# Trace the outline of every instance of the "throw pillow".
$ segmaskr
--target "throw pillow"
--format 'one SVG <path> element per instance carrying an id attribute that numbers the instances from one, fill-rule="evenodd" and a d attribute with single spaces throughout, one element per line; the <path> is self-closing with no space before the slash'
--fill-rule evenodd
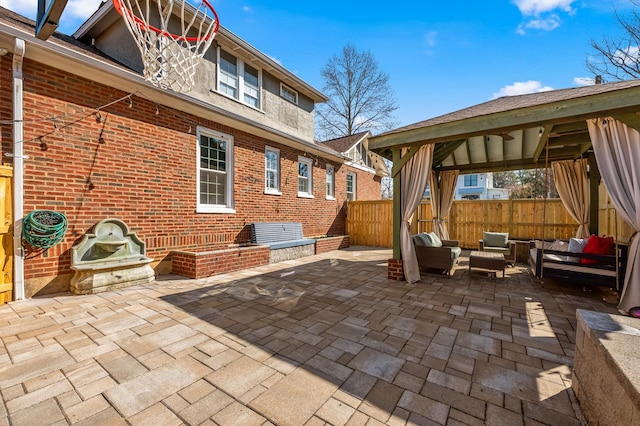
<path id="1" fill-rule="evenodd" d="M 564 241 L 560 240 L 556 240 L 550 245 L 550 250 L 560 251 L 564 252 L 568 251 L 568 243 Z"/>
<path id="2" fill-rule="evenodd" d="M 508 247 L 508 239 L 509 235 L 508 233 L 488 232 L 483 232 L 483 238 L 485 247 Z"/>
<path id="3" fill-rule="evenodd" d="M 571 238 L 569 242 L 568 251 L 574 253 L 582 253 L 585 246 L 586 246 L 588 239 L 583 239 Z"/>
<path id="4" fill-rule="evenodd" d="M 596 235 L 592 235 L 588 240 L 586 245 L 584 248 L 583 253 L 597 254 L 606 255 L 613 255 L 615 252 L 614 245 L 614 241 L 613 237 L 600 237 Z M 587 264 L 593 264 L 602 263 L 597 260 L 583 258 L 580 263 Z"/>
<path id="5" fill-rule="evenodd" d="M 412 237 L 413 241 L 415 246 L 424 246 L 424 244 L 423 240 L 420 236 L 420 234 L 418 234 L 413 236 Z"/>
<path id="6" fill-rule="evenodd" d="M 429 235 L 433 243 L 433 247 L 442 247 L 442 242 L 435 232 L 431 232 L 427 235 Z"/>
<path id="7" fill-rule="evenodd" d="M 421 233 L 416 236 L 421 240 L 421 245 L 425 247 L 434 247 L 434 242 L 430 235 L 426 233 Z"/>

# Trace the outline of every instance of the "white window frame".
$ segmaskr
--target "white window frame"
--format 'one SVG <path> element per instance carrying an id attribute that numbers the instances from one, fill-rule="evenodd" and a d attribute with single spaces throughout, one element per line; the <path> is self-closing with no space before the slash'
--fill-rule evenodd
<path id="1" fill-rule="evenodd" d="M 196 149 L 197 153 L 196 158 L 197 163 L 196 196 L 197 204 L 196 213 L 235 213 L 233 192 L 234 186 L 234 140 L 233 136 L 202 127 L 198 127 L 196 131 Z M 201 136 L 222 140 L 226 143 L 225 156 L 225 165 L 226 183 L 225 187 L 226 195 L 226 204 L 209 204 L 201 203 L 201 172 L 207 170 L 201 168 Z"/>
<path id="2" fill-rule="evenodd" d="M 297 181 L 296 181 L 298 189 L 298 197 L 303 198 L 314 198 L 313 193 L 313 163 L 311 159 L 303 156 L 299 156 L 298 159 L 298 165 L 297 163 L 298 168 Z M 308 184 L 308 191 L 300 191 L 300 181 L 301 177 L 299 173 L 300 165 L 301 163 L 307 165 L 308 174 L 310 175 L 306 177 Z"/>
<path id="3" fill-rule="evenodd" d="M 331 165 L 326 165 L 326 200 L 335 200 L 335 168 Z"/>
<path id="4" fill-rule="evenodd" d="M 278 195 L 282 195 L 281 191 L 280 182 L 280 150 L 272 147 L 266 146 L 265 149 L 265 188 L 264 190 L 265 194 Z M 268 169 L 268 159 L 267 157 L 268 153 L 272 153 L 276 155 L 277 161 L 275 169 Z M 275 188 L 271 188 L 267 186 L 268 179 L 266 174 L 270 171 L 275 173 Z"/>
<path id="5" fill-rule="evenodd" d="M 258 72 L 258 79 L 257 86 L 250 84 L 245 78 L 245 61 L 241 58 L 218 46 L 217 53 L 217 66 L 218 70 L 216 78 L 216 91 L 222 95 L 230 98 L 242 103 L 242 104 L 254 109 L 261 110 L 262 106 L 261 100 L 262 92 L 262 70 L 252 65 L 246 64 Z M 222 77 L 224 74 L 221 65 L 222 55 L 222 51 L 236 59 L 236 92 L 235 96 L 228 94 L 222 90 Z M 245 101 L 245 95 L 256 100 L 257 106 Z M 258 94 L 249 93 L 250 89 L 256 89 Z"/>
<path id="6" fill-rule="evenodd" d="M 357 193 L 357 174 L 352 172 L 347 172 L 346 177 L 346 183 L 345 187 L 346 195 L 346 199 L 349 201 L 354 201 L 358 198 L 356 197 Z M 352 178 L 352 197 L 350 200 L 349 197 L 350 192 L 348 192 L 348 182 L 350 175 Z"/>
<path id="7" fill-rule="evenodd" d="M 284 84 L 285 83 L 280 83 L 280 96 L 284 99 L 292 103 L 297 105 L 299 100 L 298 92 L 290 87 Z M 289 95 L 291 95 L 294 99 L 290 99 Z"/>

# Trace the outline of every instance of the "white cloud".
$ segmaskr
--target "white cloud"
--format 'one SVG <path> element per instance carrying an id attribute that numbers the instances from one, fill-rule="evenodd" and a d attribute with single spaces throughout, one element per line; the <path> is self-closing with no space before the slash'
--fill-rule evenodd
<path id="1" fill-rule="evenodd" d="M 37 0 L 0 0 L 0 6 L 1 6 L 22 15 L 35 20 L 37 12 L 38 2 Z"/>
<path id="2" fill-rule="evenodd" d="M 243 11 L 249 13 L 247 12 L 251 12 L 253 10 L 249 7 L 251 6 L 243 6 L 242 9 Z"/>
<path id="3" fill-rule="evenodd" d="M 630 46 L 625 50 L 617 50 L 614 54 L 614 61 L 619 64 L 624 65 L 629 65 L 636 64 L 640 59 L 640 48 L 637 46 Z"/>
<path id="4" fill-rule="evenodd" d="M 513 0 L 513 2 L 524 16 L 538 16 L 544 13 L 550 12 L 558 9 L 568 13 L 573 13 L 574 11 L 571 5 L 577 0 Z"/>
<path id="5" fill-rule="evenodd" d="M 552 31 L 560 26 L 561 22 L 560 16 L 557 12 L 562 12 L 572 14 L 576 12 L 571 5 L 577 0 L 511 0 L 517 6 L 521 13 L 527 20 L 519 25 L 516 31 L 518 35 L 525 35 L 527 30 L 548 31 Z"/>
<path id="6" fill-rule="evenodd" d="M 69 0 L 63 13 L 63 17 L 74 19 L 80 19 L 84 21 L 92 15 L 99 7 L 102 2 L 101 0 Z"/>
<path id="7" fill-rule="evenodd" d="M 505 96 L 512 96 L 525 94 L 542 92 L 554 90 L 549 86 L 543 86 L 541 82 L 537 81 L 530 80 L 525 82 L 516 82 L 510 85 L 505 86 L 497 92 L 493 94 L 493 99 Z"/>
<path id="8" fill-rule="evenodd" d="M 438 35 L 438 31 L 428 31 L 424 36 L 425 41 L 428 47 L 433 47 L 436 45 L 436 39 Z"/>
<path id="9" fill-rule="evenodd" d="M 522 28 L 524 34 L 524 28 L 529 29 L 545 31 L 551 31 L 560 26 L 560 19 L 558 15 L 553 14 L 545 18 L 536 18 L 529 21 L 519 27 Z"/>
<path id="10" fill-rule="evenodd" d="M 587 86 L 594 85 L 596 80 L 592 77 L 574 77 L 573 81 L 575 85 L 582 86 Z"/>

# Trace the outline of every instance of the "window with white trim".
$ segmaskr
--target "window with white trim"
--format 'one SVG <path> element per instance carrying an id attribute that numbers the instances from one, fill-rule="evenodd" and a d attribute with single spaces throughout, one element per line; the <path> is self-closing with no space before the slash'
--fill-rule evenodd
<path id="1" fill-rule="evenodd" d="M 346 179 L 346 191 L 347 197 L 346 197 L 348 201 L 354 201 L 356 198 L 356 174 L 351 172 L 347 172 Z"/>
<path id="2" fill-rule="evenodd" d="M 335 199 L 335 176 L 334 167 L 330 165 L 326 165 L 326 198 L 331 200 Z"/>
<path id="3" fill-rule="evenodd" d="M 197 170 L 198 176 L 197 199 L 197 211 L 205 213 L 234 213 L 233 204 L 233 137 L 204 128 L 197 128 Z"/>
<path id="4" fill-rule="evenodd" d="M 280 195 L 280 152 L 277 148 L 265 147 L 265 193 Z"/>
<path id="5" fill-rule="evenodd" d="M 281 97 L 295 104 L 298 104 L 298 92 L 282 83 L 280 85 L 280 93 Z"/>
<path id="6" fill-rule="evenodd" d="M 219 48 L 218 51 L 218 63 L 219 67 L 218 80 L 218 91 L 255 108 L 260 109 L 260 92 L 261 74 L 260 70 L 253 67 L 246 63 L 241 59 Z"/>
<path id="7" fill-rule="evenodd" d="M 312 160 L 308 158 L 304 157 L 299 157 L 298 166 L 298 196 L 300 197 L 313 198 L 313 184 L 312 180 L 313 176 L 313 169 Z"/>

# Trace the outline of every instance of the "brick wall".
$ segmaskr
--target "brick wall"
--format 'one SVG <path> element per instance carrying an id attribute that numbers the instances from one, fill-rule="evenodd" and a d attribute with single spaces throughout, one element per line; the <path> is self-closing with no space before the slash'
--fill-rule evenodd
<path id="1" fill-rule="evenodd" d="M 257 246 L 255 247 L 241 247 L 209 252 L 194 252 L 176 251 L 172 253 L 172 258 L 173 272 L 177 274 L 196 279 L 258 266 L 269 264 L 270 249 L 266 246 Z"/>
<path id="2" fill-rule="evenodd" d="M 38 208 L 63 212 L 69 218 L 69 229 L 63 242 L 42 255 L 33 254 L 25 263 L 25 279 L 37 283 L 29 295 L 36 293 L 60 276 L 68 275 L 63 281 L 70 279 L 70 248 L 98 221 L 110 217 L 120 218 L 146 243 L 148 256 L 158 261 L 170 261 L 172 250 L 202 251 L 228 248 L 229 244 L 243 243 L 249 240 L 249 222 L 266 220 L 302 222 L 305 236 L 345 234 L 346 171 L 357 171 L 357 199 L 380 198 L 380 179 L 371 174 L 320 158 L 313 169 L 314 199 L 297 198 L 297 160 L 306 153 L 203 118 L 194 116 L 156 104 L 134 94 L 131 105 L 126 99 L 104 108 L 97 121 L 96 108 L 125 97 L 127 93 L 79 78 L 30 60 L 24 60 L 24 153 L 29 156 L 25 168 L 25 214 Z M 235 214 L 196 214 L 196 124 L 234 137 L 235 170 L 234 183 Z M 264 195 L 264 145 L 281 149 L 281 196 Z M 325 200 L 325 167 L 331 163 L 336 169 L 336 200 Z M 3 94 L 0 98 L 0 120 L 11 120 L 11 98 Z M 10 83 L 11 61 L 4 57 L 2 61 L 2 94 Z M 5 152 L 11 149 L 11 129 L 7 126 L 2 126 L 2 147 Z M 61 288 L 58 278 L 56 290 Z"/>
<path id="3" fill-rule="evenodd" d="M 316 240 L 315 249 L 315 253 L 318 254 L 340 249 L 347 248 L 350 246 L 350 240 L 348 235 L 343 236 L 338 236 L 325 238 L 321 238 Z"/>

